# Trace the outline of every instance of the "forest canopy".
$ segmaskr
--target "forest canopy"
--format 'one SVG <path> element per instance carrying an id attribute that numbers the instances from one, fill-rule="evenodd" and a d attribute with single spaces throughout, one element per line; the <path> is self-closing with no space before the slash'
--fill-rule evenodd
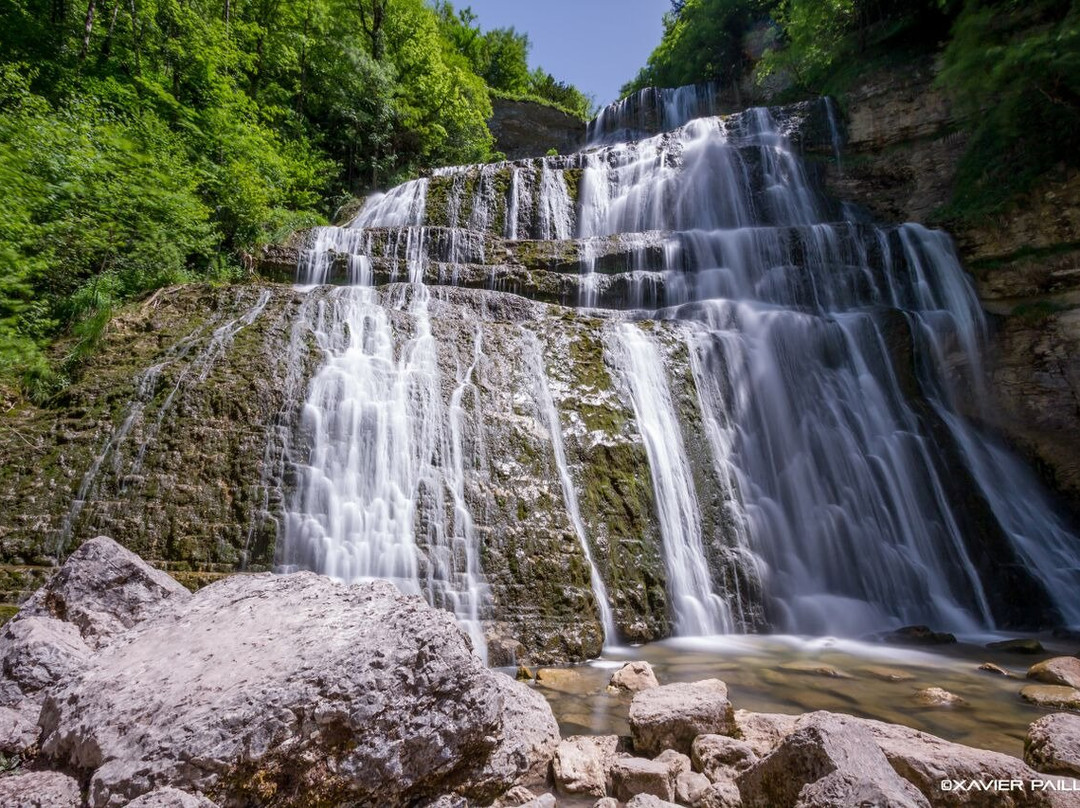
<path id="1" fill-rule="evenodd" d="M 294 230 L 324 221 L 346 199 L 375 187 L 385 187 L 429 167 L 493 159 L 489 119 L 492 94 L 534 98 L 585 117 L 592 104 L 579 90 L 528 64 L 529 39 L 510 28 L 482 31 L 470 10 L 422 0 L 0 0 L 0 184 L 6 200 L 0 211 L 0 384 L 17 383 L 40 400 L 62 386 L 120 302 L 163 285 L 198 279 L 231 279 L 241 274 L 244 258 L 265 243 L 281 240 Z M 49 355 L 57 336 L 70 336 L 64 356 Z"/>

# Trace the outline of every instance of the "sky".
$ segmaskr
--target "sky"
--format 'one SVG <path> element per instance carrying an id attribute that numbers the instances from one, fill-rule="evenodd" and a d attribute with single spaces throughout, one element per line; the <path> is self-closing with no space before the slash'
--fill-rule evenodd
<path id="1" fill-rule="evenodd" d="M 670 0 L 455 0 L 455 8 L 471 7 L 482 29 L 513 27 L 520 33 L 527 33 L 532 45 L 529 57 L 530 68 L 542 67 L 558 80 L 574 84 L 602 106 L 617 99 L 620 87 L 634 77 L 660 41 L 662 30 L 662 15 L 671 8 Z"/>

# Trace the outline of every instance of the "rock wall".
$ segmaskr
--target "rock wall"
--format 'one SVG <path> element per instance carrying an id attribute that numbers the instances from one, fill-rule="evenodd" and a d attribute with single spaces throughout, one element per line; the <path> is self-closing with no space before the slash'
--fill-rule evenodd
<path id="1" fill-rule="evenodd" d="M 532 102 L 492 98 L 493 116 L 487 123 L 495 139 L 495 148 L 512 160 L 542 156 L 553 148 L 561 154 L 568 154 L 579 150 L 584 144 L 586 127 L 584 122 L 555 108 Z"/>

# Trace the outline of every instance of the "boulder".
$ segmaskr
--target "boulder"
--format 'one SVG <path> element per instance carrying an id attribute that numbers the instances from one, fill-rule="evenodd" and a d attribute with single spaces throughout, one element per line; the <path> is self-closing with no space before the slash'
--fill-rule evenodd
<path id="1" fill-rule="evenodd" d="M 852 806 L 871 805 L 880 808 L 929 808 L 930 803 L 915 787 L 896 774 L 868 731 L 857 718 L 817 711 L 803 716 L 798 721 L 794 732 L 786 738 L 776 750 L 739 776 L 737 782 L 745 808 L 848 808 Z"/>
<path id="2" fill-rule="evenodd" d="M 635 695 L 629 709 L 629 720 L 635 749 L 639 754 L 654 755 L 669 748 L 689 755 L 693 740 L 699 735 L 712 733 L 729 734 L 735 729 L 733 709 L 727 697 L 727 687 L 721 680 L 711 679 L 693 683 L 677 683 L 644 690 Z"/>
<path id="3" fill-rule="evenodd" d="M 798 716 L 785 714 L 757 713 L 739 709 L 734 715 L 735 730 L 731 734 L 746 742 L 758 757 L 764 757 L 780 745 L 784 739 L 794 731 Z"/>
<path id="4" fill-rule="evenodd" d="M 964 699 L 950 692 L 938 687 L 930 687 L 918 690 L 914 693 L 912 698 L 917 705 L 924 707 L 954 707 L 963 705 L 966 703 Z"/>
<path id="5" fill-rule="evenodd" d="M 626 801 L 639 794 L 648 794 L 667 801 L 674 799 L 674 779 L 666 763 L 641 758 L 625 757 L 613 761 L 611 769 L 612 792 L 618 800 Z"/>
<path id="6" fill-rule="evenodd" d="M 1051 709 L 1067 709 L 1080 710 L 1080 690 L 1072 687 L 1056 685 L 1029 685 L 1022 688 L 1019 692 L 1020 697 L 1027 702 L 1040 707 Z"/>
<path id="7" fill-rule="evenodd" d="M 77 628 L 72 624 L 46 617 L 20 616 L 6 623 L 0 631 L 0 705 L 17 706 L 25 699 L 35 699 L 39 704 L 44 690 L 58 682 L 73 678 L 84 668 L 92 652 L 83 640 Z"/>
<path id="8" fill-rule="evenodd" d="M 154 791 L 137 798 L 127 804 L 126 808 L 219 808 L 216 804 L 204 797 L 190 794 L 170 787 L 166 787 Z"/>
<path id="9" fill-rule="evenodd" d="M 560 793 L 589 795 L 603 797 L 607 792 L 608 771 L 617 751 L 619 740 L 616 735 L 603 736 L 572 736 L 559 743 L 555 751 L 552 763 L 553 774 L 556 786 Z"/>
<path id="10" fill-rule="evenodd" d="M 167 574 L 151 567 L 135 554 L 106 537 L 97 537 L 86 542 L 73 552 L 53 577 L 24 604 L 14 621 L 33 616 L 51 617 L 74 625 L 88 646 L 98 648 L 108 644 L 113 638 L 162 609 L 186 602 L 192 593 Z"/>
<path id="11" fill-rule="evenodd" d="M 684 805 L 695 805 L 701 796 L 712 784 L 705 775 L 693 771 L 683 773 L 677 776 L 675 782 L 675 800 Z"/>
<path id="12" fill-rule="evenodd" d="M 0 806 L 7 808 L 79 808 L 82 804 L 82 793 L 78 782 L 73 778 L 62 773 L 47 771 L 33 771 L 0 777 Z"/>
<path id="13" fill-rule="evenodd" d="M 1025 744 L 1024 761 L 1038 772 L 1076 777 L 1080 777 L 1080 716 L 1068 713 L 1058 713 L 1045 716 L 1030 725 Z"/>
<path id="14" fill-rule="evenodd" d="M 659 687 L 659 682 L 651 665 L 645 661 L 636 661 L 626 663 L 612 674 L 608 686 L 612 691 L 634 693 L 653 688 Z"/>
<path id="15" fill-rule="evenodd" d="M 614 797 L 605 797 L 598 800 L 594 804 L 593 808 L 619 808 L 619 803 Z"/>
<path id="16" fill-rule="evenodd" d="M 1020 638 L 990 643 L 985 646 L 989 649 L 1002 651 L 1008 653 L 1023 655 L 1038 655 L 1046 652 L 1040 641 L 1033 638 Z"/>
<path id="17" fill-rule="evenodd" d="M 736 776 L 757 763 L 759 757 L 750 745 L 744 741 L 721 735 L 707 734 L 698 736 L 694 741 L 692 747 L 692 756 L 694 768 L 702 773 L 712 782 L 733 781 Z"/>
<path id="18" fill-rule="evenodd" d="M 16 707 L 0 707 L 0 754 L 10 756 L 23 754 L 37 743 L 39 732 L 37 720 L 40 713 L 40 706 L 28 701 Z"/>
<path id="19" fill-rule="evenodd" d="M 918 788 L 933 806 L 948 808 L 1001 808 L 1004 804 L 1014 808 L 1044 808 L 1055 804 L 1046 792 L 1012 791 L 1008 792 L 943 790 L 940 785 L 946 781 L 1020 780 L 1026 782 L 1040 775 L 1017 758 L 1009 755 L 974 748 L 946 741 L 938 737 L 903 726 L 865 719 L 853 719 L 866 728 L 895 771 Z M 1011 805 L 1002 798 L 1012 799 Z"/>
<path id="20" fill-rule="evenodd" d="M 271 795 L 275 806 L 374 802 L 390 808 L 450 794 L 487 802 L 530 777 L 543 777 L 558 740 L 557 724 L 542 696 L 483 665 L 450 615 L 402 594 L 386 581 L 346 586 L 310 572 L 286 576 L 246 575 L 230 577 L 202 589 L 130 630 L 123 643 L 97 651 L 81 678 L 50 691 L 41 714 L 43 757 L 90 774 L 89 808 L 114 807 L 165 786 L 207 794 L 221 804 L 265 803 Z"/>
<path id="21" fill-rule="evenodd" d="M 1070 687 L 1080 689 L 1080 659 L 1073 657 L 1055 657 L 1033 665 L 1027 672 L 1027 677 L 1046 684 Z"/>

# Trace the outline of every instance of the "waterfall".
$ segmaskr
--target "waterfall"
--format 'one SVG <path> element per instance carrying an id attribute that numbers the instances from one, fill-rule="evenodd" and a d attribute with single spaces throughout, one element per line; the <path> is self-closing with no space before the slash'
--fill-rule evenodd
<path id="1" fill-rule="evenodd" d="M 569 519 L 588 565 L 590 573 L 590 583 L 594 593 L 600 615 L 605 647 L 611 647 L 617 644 L 618 635 L 605 584 L 595 563 L 580 510 L 577 495 L 566 458 L 559 415 L 553 400 L 546 375 L 541 348 L 536 335 L 524 330 L 523 337 L 528 353 L 526 360 L 535 381 L 535 393 L 537 402 L 543 413 L 545 424 L 550 434 L 552 447 Z"/>
<path id="2" fill-rule="evenodd" d="M 1080 581 L 1080 546 L 1031 472 L 998 441 L 963 416 L 985 395 L 982 360 L 987 330 L 980 304 L 946 234 L 915 225 L 885 225 L 823 194 L 791 140 L 825 132 L 815 148 L 840 159 L 840 125 L 831 100 L 716 117 L 716 87 L 645 92 L 605 110 L 589 127 L 590 148 L 581 154 L 444 169 L 371 198 L 349 227 L 315 229 L 300 259 L 298 284 L 348 280 L 347 288 L 323 291 L 313 332 L 325 360 L 310 385 L 302 419 L 307 451 L 285 523 L 289 562 L 346 578 L 385 577 L 455 612 L 482 649 L 484 624 L 499 607 L 490 581 L 507 571 L 482 568 L 492 509 L 474 506 L 468 448 L 485 430 L 478 383 L 490 365 L 519 363 L 540 418 L 530 429 L 550 441 L 561 504 L 587 571 L 609 645 L 627 626 L 614 619 L 611 602 L 627 603 L 613 547 L 591 540 L 601 525 L 595 499 L 620 493 L 588 491 L 579 466 L 572 475 L 564 439 L 587 451 L 618 438 L 642 447 L 652 499 L 640 536 L 659 533 L 670 621 L 677 635 L 698 635 L 768 627 L 793 633 L 858 635 L 916 622 L 968 632 L 1048 619 L 1080 623 L 1073 592 Z M 551 287 L 541 299 L 563 301 L 557 317 L 603 333 L 604 357 L 594 397 L 630 412 L 604 426 L 564 433 L 583 414 L 556 410 L 536 329 L 520 323 L 530 317 L 554 319 L 557 312 L 490 290 L 484 309 L 514 325 L 513 353 L 500 356 L 491 323 L 458 326 L 455 345 L 437 343 L 428 286 L 433 278 L 440 284 L 505 289 Z M 1016 585 L 1031 602 L 1019 605 L 1003 595 Z M 572 368 L 579 359 L 569 351 L 553 360 Z M 492 484 L 496 504 L 511 491 Z M 410 283 L 375 288 L 377 278 Z M 438 277 L 424 274 L 437 254 Z"/>
<path id="3" fill-rule="evenodd" d="M 664 367 L 659 351 L 635 324 L 626 323 L 619 328 L 617 353 L 648 455 L 654 490 L 656 495 L 663 549 L 674 605 L 675 628 L 679 634 L 692 636 L 724 633 L 732 629 L 733 623 L 728 603 L 715 592 L 703 545 L 701 519 L 696 490 L 679 424 L 679 417 L 666 380 Z"/>

